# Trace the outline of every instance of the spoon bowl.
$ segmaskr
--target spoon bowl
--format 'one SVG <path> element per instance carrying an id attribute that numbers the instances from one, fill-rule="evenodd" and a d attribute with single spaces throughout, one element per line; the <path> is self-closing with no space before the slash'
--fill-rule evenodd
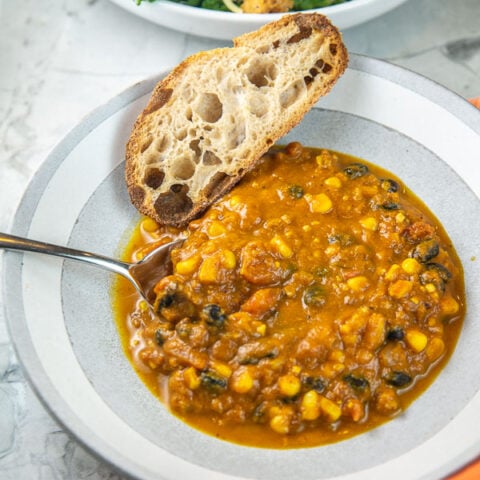
<path id="1" fill-rule="evenodd" d="M 152 309 L 155 298 L 154 287 L 161 279 L 171 273 L 172 267 L 170 255 L 172 249 L 181 244 L 185 238 L 180 237 L 168 243 L 159 246 L 137 263 L 124 262 L 104 256 L 43 242 L 4 233 L 0 233 L 0 248 L 8 250 L 41 253 L 84 262 L 121 275 L 131 282 L 135 288 Z"/>

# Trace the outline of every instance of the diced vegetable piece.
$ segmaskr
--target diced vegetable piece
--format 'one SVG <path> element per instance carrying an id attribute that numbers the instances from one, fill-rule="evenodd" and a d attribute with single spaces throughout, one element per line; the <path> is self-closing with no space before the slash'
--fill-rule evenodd
<path id="1" fill-rule="evenodd" d="M 241 307 L 241 311 L 245 311 L 257 316 L 265 315 L 275 309 L 282 295 L 282 290 L 279 288 L 264 288 L 256 291 Z"/>
<path id="2" fill-rule="evenodd" d="M 411 291 L 413 287 L 413 283 L 412 281 L 400 279 L 393 283 L 389 286 L 388 291 L 389 295 L 395 298 L 399 299 L 408 295 Z"/>

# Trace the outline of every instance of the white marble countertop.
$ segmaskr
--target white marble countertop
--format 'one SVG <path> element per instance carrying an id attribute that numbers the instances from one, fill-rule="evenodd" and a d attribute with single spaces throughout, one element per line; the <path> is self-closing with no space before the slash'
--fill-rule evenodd
<path id="1" fill-rule="evenodd" d="M 53 146 L 91 110 L 135 82 L 156 73 L 159 69 L 177 64 L 184 57 L 197 51 L 229 44 L 225 42 L 189 36 L 151 24 L 127 13 L 106 0 L 0 0 L 0 231 L 8 231 L 17 204 L 30 179 Z M 433 79 L 465 97 L 480 95 L 480 0 L 411 0 L 395 10 L 364 25 L 345 31 L 344 38 L 350 51 L 386 59 L 409 68 Z M 121 478 L 110 467 L 88 453 L 55 422 L 40 403 L 26 382 L 14 355 L 8 334 L 0 297 L 0 478 L 5 480 L 66 479 L 112 479 Z"/>

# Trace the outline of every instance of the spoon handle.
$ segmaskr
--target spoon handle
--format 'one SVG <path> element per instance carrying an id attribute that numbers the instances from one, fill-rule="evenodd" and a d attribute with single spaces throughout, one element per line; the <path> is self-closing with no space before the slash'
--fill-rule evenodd
<path id="1" fill-rule="evenodd" d="M 9 250 L 24 251 L 46 254 L 84 262 L 88 263 L 125 276 L 129 276 L 128 271 L 129 264 L 108 257 L 70 248 L 24 238 L 0 232 L 0 248 Z"/>

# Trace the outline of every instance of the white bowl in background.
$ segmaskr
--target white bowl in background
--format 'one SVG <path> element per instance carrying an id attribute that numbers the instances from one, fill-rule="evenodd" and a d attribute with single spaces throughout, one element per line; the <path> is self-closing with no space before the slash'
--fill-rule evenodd
<path id="1" fill-rule="evenodd" d="M 151 3 L 146 0 L 139 5 L 133 0 L 110 0 L 113 2 L 133 14 L 160 25 L 176 30 L 190 34 L 218 39 L 229 40 L 241 34 L 255 30 L 266 23 L 276 20 L 285 14 L 280 13 L 262 14 L 241 14 L 230 12 L 224 12 L 211 10 L 185 5 L 167 0 L 161 0 Z M 328 16 L 334 25 L 341 30 L 363 23 L 383 14 L 405 2 L 407 0 L 353 0 L 345 3 L 317 9 L 304 12 L 310 12 L 315 11 Z"/>

